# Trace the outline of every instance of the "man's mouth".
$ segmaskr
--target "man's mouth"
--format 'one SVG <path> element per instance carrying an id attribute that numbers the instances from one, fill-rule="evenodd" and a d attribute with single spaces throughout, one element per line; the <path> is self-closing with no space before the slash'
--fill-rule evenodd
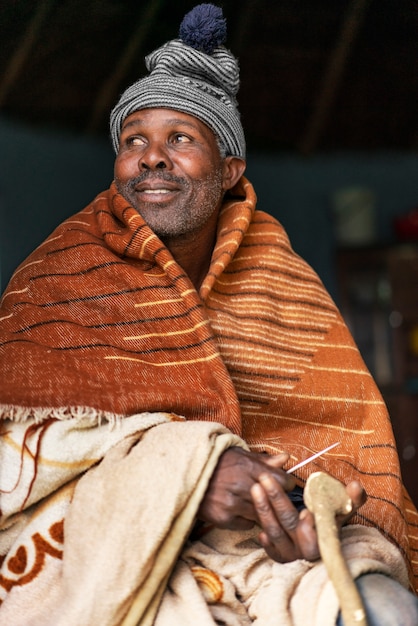
<path id="1" fill-rule="evenodd" d="M 176 176 L 167 172 L 162 173 L 148 172 L 144 172 L 138 176 L 125 183 L 126 197 L 133 199 L 134 195 L 137 201 L 156 203 L 166 203 L 174 199 L 176 195 L 185 191 L 189 188 L 188 182 L 185 178 Z"/>
<path id="2" fill-rule="evenodd" d="M 182 188 L 182 179 L 165 174 L 164 176 L 145 176 L 143 175 L 139 177 L 131 183 L 134 191 L 138 196 L 146 197 L 155 199 L 169 196 L 169 195 L 178 193 Z"/>
<path id="3" fill-rule="evenodd" d="M 143 185 L 137 185 L 134 190 L 137 198 L 142 199 L 149 202 L 160 202 L 167 201 L 180 191 L 178 187 L 150 187 L 146 185 L 142 184 Z"/>
<path id="4" fill-rule="evenodd" d="M 173 189 L 169 189 L 163 188 L 155 189 L 143 188 L 141 189 L 137 189 L 136 191 L 140 193 L 155 194 L 159 195 L 160 194 L 167 194 L 173 192 Z"/>

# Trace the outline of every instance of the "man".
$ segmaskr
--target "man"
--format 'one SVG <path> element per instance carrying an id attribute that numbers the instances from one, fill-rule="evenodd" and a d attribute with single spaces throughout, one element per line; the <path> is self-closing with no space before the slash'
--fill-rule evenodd
<path id="1" fill-rule="evenodd" d="M 0 340 L 2 441 L 0 478 L 1 530 L 0 624 L 28 625 L 166 624 L 342 624 L 338 601 L 319 556 L 314 518 L 300 501 L 303 486 L 312 470 L 322 469 L 344 482 L 353 506 L 352 515 L 338 517 L 346 560 L 363 596 L 369 624 L 417 624 L 417 602 L 407 586 L 413 585 L 418 515 L 402 486 L 394 440 L 384 404 L 339 314 L 315 273 L 292 250 L 283 229 L 271 216 L 255 210 L 255 193 L 245 177 L 245 141 L 235 99 L 239 83 L 237 60 L 224 48 L 225 24 L 219 8 L 200 4 L 183 20 L 179 39 L 170 42 L 147 57 L 148 76 L 128 88 L 110 115 L 112 139 L 117 153 L 114 183 L 85 209 L 62 224 L 16 271 L 2 299 Z M 285 470 L 334 442 L 336 448 L 295 473 L 297 483 Z"/>

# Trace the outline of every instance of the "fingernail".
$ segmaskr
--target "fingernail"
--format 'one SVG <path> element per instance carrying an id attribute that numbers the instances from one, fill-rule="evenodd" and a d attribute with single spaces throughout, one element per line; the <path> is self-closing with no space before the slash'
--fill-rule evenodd
<path id="1" fill-rule="evenodd" d="M 251 488 L 251 494 L 253 498 L 257 501 L 259 501 L 263 499 L 264 493 L 260 484 L 256 483 L 254 483 Z"/>

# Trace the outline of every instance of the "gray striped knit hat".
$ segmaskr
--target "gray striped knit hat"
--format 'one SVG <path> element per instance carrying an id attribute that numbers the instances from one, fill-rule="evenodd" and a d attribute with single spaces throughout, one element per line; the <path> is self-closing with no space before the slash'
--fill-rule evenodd
<path id="1" fill-rule="evenodd" d="M 114 150 L 118 152 L 120 134 L 123 122 L 127 116 L 138 110 L 148 108 L 164 108 L 176 110 L 189 114 L 201 120 L 215 133 L 227 155 L 245 158 L 246 147 L 244 134 L 237 105 L 236 95 L 239 87 L 239 69 L 237 59 L 222 45 L 226 40 L 226 22 L 220 8 L 210 4 L 201 4 L 192 9 L 185 17 L 180 27 L 179 39 L 172 40 L 154 51 L 145 58 L 146 68 L 151 73 L 127 88 L 112 111 L 110 118 L 110 130 Z"/>

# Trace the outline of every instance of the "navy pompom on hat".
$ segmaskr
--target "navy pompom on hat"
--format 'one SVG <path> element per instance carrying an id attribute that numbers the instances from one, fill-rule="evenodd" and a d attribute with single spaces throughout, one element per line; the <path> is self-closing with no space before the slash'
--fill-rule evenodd
<path id="1" fill-rule="evenodd" d="M 201 4 L 196 7 L 185 16 L 180 26 L 179 34 L 180 38 L 184 43 L 197 50 L 199 50 L 208 54 L 212 54 L 215 48 L 221 45 L 225 44 L 227 35 L 226 21 L 220 8 L 210 4 Z"/>
<path id="2" fill-rule="evenodd" d="M 217 136 L 226 155 L 245 158 L 246 147 L 244 134 L 237 105 L 236 97 L 239 87 L 239 69 L 237 60 L 225 46 L 227 33 L 226 22 L 221 9 L 211 4 L 200 4 L 186 14 L 180 26 L 179 39 L 172 40 L 154 51 L 144 59 L 149 75 L 139 80 L 127 88 L 110 114 L 110 128 L 113 147 L 117 153 L 119 146 L 119 139 L 122 125 L 125 118 L 135 111 L 147 108 L 164 108 L 176 110 L 192 115 L 204 122 Z"/>

